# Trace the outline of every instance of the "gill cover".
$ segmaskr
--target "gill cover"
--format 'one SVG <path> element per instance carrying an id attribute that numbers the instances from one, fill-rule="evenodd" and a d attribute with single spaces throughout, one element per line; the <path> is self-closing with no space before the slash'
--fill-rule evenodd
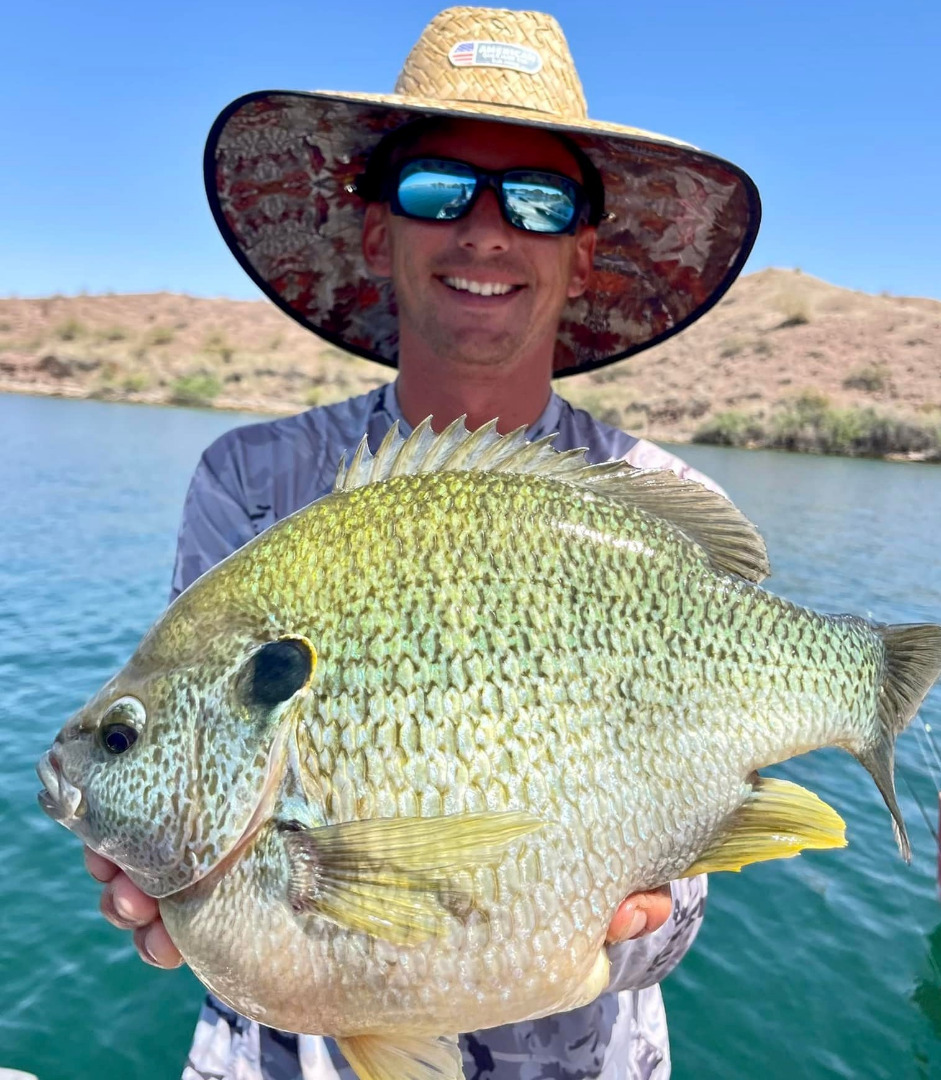
<path id="1" fill-rule="evenodd" d="M 199 611 L 213 603 L 212 571 L 179 597 L 155 624 L 125 668 L 65 726 L 51 752 L 61 775 L 82 793 L 83 814 L 78 818 L 54 814 L 54 800 L 48 793 L 40 803 L 96 851 L 121 866 L 137 886 L 157 899 L 188 887 L 207 874 L 259 826 L 284 767 L 284 747 L 292 709 L 309 686 L 317 659 L 308 639 L 290 635 L 262 643 L 200 629 Z M 40 773 L 48 790 L 55 777 L 49 765 Z M 201 647 L 180 647 L 202 640 Z"/>

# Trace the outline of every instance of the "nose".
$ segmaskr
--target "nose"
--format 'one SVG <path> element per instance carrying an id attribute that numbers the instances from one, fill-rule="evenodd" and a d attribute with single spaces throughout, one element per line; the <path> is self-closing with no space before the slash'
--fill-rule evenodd
<path id="1" fill-rule="evenodd" d="M 481 194 L 468 214 L 455 223 L 459 228 L 458 238 L 460 247 L 487 253 L 506 251 L 510 244 L 510 226 L 503 217 L 496 193 L 489 186 Z"/>

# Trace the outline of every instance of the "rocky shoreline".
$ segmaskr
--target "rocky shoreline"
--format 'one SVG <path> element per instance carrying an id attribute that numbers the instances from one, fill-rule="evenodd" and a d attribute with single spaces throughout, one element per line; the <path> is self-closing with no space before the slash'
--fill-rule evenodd
<path id="1" fill-rule="evenodd" d="M 941 300 L 866 295 L 832 286 L 796 271 L 766 270 L 740 279 L 714 309 L 675 339 L 607 368 L 561 381 L 556 387 L 565 397 L 629 431 L 661 442 L 692 442 L 928 461 L 941 461 Z M 0 299 L 0 392 L 157 404 L 186 405 L 265 413 L 290 413 L 366 391 L 391 379 L 392 370 L 344 353 L 303 330 L 266 301 L 234 301 L 159 294 Z"/>

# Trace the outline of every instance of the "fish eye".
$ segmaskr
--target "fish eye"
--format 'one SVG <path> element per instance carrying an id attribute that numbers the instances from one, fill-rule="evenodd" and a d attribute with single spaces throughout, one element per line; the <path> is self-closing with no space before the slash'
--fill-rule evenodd
<path id="1" fill-rule="evenodd" d="M 136 742 L 138 734 L 132 727 L 119 723 L 111 723 L 102 733 L 102 740 L 106 748 L 113 754 L 122 754 Z"/>
<path id="2" fill-rule="evenodd" d="M 146 719 L 146 711 L 140 700 L 126 695 L 113 703 L 105 713 L 99 726 L 99 739 L 102 746 L 113 755 L 123 754 L 135 744 Z"/>

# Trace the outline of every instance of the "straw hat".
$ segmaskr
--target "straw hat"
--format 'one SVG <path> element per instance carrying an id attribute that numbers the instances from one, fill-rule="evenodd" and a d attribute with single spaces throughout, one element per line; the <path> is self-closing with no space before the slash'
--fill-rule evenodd
<path id="1" fill-rule="evenodd" d="M 592 160 L 604 181 L 606 218 L 599 225 L 595 265 L 587 291 L 564 308 L 554 360 L 555 377 L 590 370 L 640 351 L 678 332 L 713 307 L 741 271 L 759 228 L 760 207 L 756 186 L 740 168 L 680 141 L 634 128 L 589 119 L 581 85 L 561 27 L 543 13 L 461 7 L 445 10 L 429 23 L 408 57 L 392 94 L 277 91 L 254 92 L 236 100 L 221 113 L 210 131 L 205 154 L 205 179 L 212 211 L 225 240 L 247 273 L 280 308 L 307 328 L 340 347 L 393 367 L 397 364 L 398 333 L 394 295 L 389 282 L 370 277 L 359 250 L 364 203 L 354 189 L 371 151 L 385 134 L 421 116 L 484 119 L 562 132 Z"/>

